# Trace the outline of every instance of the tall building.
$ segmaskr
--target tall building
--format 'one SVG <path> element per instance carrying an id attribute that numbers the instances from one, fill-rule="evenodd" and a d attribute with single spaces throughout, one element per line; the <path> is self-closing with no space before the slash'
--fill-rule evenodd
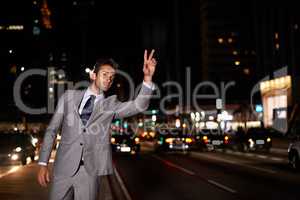
<path id="1" fill-rule="evenodd" d="M 252 1 L 252 9 L 256 42 L 257 60 L 257 67 L 256 72 L 261 80 L 263 78 L 268 79 L 260 85 L 264 109 L 264 120 L 266 126 L 279 126 L 276 128 L 285 127 L 283 131 L 287 131 L 294 109 L 299 106 L 300 98 L 299 86 L 300 84 L 300 31 L 299 32 L 300 17 L 296 4 L 292 2 L 286 3 L 282 1 L 270 3 L 258 1 Z"/>
<path id="2" fill-rule="evenodd" d="M 256 52 L 254 39 L 251 28 L 252 28 L 251 19 L 246 13 L 250 11 L 244 2 L 231 0 L 227 1 L 212 0 L 202 0 L 200 7 L 201 55 L 202 81 L 213 81 L 218 87 L 221 81 L 227 83 L 231 81 L 235 82 L 235 85 L 228 89 L 228 95 L 227 102 L 236 103 L 249 100 L 249 92 L 256 79 L 255 69 L 256 67 Z"/>

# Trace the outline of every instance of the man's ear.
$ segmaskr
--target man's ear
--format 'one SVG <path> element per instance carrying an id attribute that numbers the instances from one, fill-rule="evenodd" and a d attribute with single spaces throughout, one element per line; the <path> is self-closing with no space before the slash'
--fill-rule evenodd
<path id="1" fill-rule="evenodd" d="M 96 74 L 92 69 L 89 73 L 90 78 L 93 82 L 94 81 L 96 80 Z"/>

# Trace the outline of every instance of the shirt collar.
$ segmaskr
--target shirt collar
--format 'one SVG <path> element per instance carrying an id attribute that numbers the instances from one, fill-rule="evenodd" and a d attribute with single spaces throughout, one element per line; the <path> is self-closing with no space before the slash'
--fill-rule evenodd
<path id="1" fill-rule="evenodd" d="M 93 92 L 90 88 L 89 86 L 86 91 L 85 96 L 88 97 L 92 95 L 96 96 L 96 99 L 103 98 L 104 97 L 103 93 L 97 94 Z"/>

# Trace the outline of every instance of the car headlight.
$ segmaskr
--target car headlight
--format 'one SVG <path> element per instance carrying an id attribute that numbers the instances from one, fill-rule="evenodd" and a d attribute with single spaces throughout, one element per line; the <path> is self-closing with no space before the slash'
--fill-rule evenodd
<path id="1" fill-rule="evenodd" d="M 114 144 L 115 142 L 115 138 L 113 136 L 111 139 L 111 143 Z"/>
<path id="2" fill-rule="evenodd" d="M 21 147 L 17 147 L 16 149 L 15 147 L 15 152 L 21 152 L 22 150 L 22 148 Z"/>
<path id="3" fill-rule="evenodd" d="M 14 161 L 19 159 L 19 156 L 16 154 L 12 154 L 11 159 L 14 160 Z"/>

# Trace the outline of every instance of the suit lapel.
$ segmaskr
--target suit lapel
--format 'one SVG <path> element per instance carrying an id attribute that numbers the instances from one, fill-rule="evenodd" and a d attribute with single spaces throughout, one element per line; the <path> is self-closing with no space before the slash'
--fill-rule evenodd
<path id="1" fill-rule="evenodd" d="M 86 88 L 85 90 L 81 90 L 77 93 L 75 94 L 74 99 L 74 108 L 75 112 L 79 115 L 79 107 L 84 95 L 86 91 Z"/>
<path id="2" fill-rule="evenodd" d="M 93 112 L 92 113 L 87 123 L 88 123 L 88 124 L 92 122 L 96 116 L 97 116 L 97 117 L 103 113 L 104 105 L 104 103 L 106 99 L 100 99 L 94 106 Z"/>

